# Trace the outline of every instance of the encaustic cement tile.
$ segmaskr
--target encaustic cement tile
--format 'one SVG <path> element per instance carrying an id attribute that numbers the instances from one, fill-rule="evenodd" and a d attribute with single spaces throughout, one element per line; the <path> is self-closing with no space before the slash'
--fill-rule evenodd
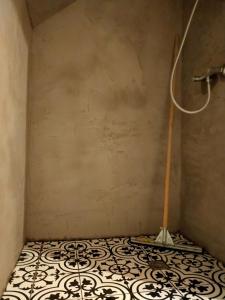
<path id="1" fill-rule="evenodd" d="M 30 242 L 26 243 L 11 277 L 2 299 L 7 300 L 69 300 L 73 299 L 82 300 L 144 300 L 220 300 L 225 299 L 225 266 L 206 253 L 198 254 L 165 249 L 159 249 L 152 247 L 136 246 L 131 243 L 130 238 L 115 238 L 73 241 Z M 173 236 L 177 243 L 192 244 L 179 234 Z M 154 268 L 152 262 L 160 263 L 161 269 Z"/>

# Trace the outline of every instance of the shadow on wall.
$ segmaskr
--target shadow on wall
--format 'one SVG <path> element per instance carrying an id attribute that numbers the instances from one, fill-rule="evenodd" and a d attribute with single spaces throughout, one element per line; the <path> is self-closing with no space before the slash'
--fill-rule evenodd
<path id="1" fill-rule="evenodd" d="M 40 0 L 25 0 L 27 1 L 28 9 L 30 16 L 32 26 L 35 27 L 39 24 L 43 22 L 53 15 L 66 7 L 76 1 L 77 0 Z"/>
<path id="2" fill-rule="evenodd" d="M 18 20 L 20 23 L 20 27 L 23 31 L 25 40 L 26 40 L 27 44 L 30 44 L 31 40 L 31 26 L 29 22 L 30 21 L 28 17 L 29 15 L 27 9 L 26 0 L 10 0 L 15 8 L 15 12 L 16 12 L 18 16 Z"/>

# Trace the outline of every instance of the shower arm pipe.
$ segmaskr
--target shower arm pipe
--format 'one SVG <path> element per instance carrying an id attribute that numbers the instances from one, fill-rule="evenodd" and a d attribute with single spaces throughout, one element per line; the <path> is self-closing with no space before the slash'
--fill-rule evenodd
<path id="1" fill-rule="evenodd" d="M 204 110 L 208 105 L 210 101 L 211 96 L 210 77 L 211 76 L 207 76 L 206 78 L 207 88 L 207 92 L 208 94 L 207 99 L 204 105 L 200 108 L 196 110 L 189 110 L 185 109 L 178 104 L 175 98 L 173 89 L 173 85 L 174 77 L 177 65 L 179 59 L 188 33 L 194 14 L 199 1 L 200 0 L 196 0 L 190 15 L 184 34 L 179 48 L 178 53 L 173 66 L 171 74 L 170 83 L 170 95 L 172 100 L 174 104 L 178 109 L 184 113 L 191 114 L 196 114 Z"/>

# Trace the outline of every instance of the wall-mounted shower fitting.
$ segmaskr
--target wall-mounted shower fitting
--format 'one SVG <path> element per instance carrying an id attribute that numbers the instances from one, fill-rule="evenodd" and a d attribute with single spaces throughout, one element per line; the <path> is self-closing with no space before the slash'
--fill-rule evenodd
<path id="1" fill-rule="evenodd" d="M 182 112 L 188 114 L 195 114 L 199 113 L 205 109 L 208 105 L 210 101 L 211 95 L 211 91 L 210 80 L 209 76 L 206 76 L 205 79 L 207 86 L 207 97 L 206 101 L 204 105 L 198 109 L 193 110 L 189 110 L 182 107 L 177 101 L 174 94 L 173 87 L 175 73 L 177 65 L 179 59 L 185 42 L 191 23 L 196 9 L 199 2 L 199 0 L 196 0 L 193 6 L 187 25 L 185 29 L 183 37 L 173 66 L 170 79 L 170 91 L 171 99 L 176 107 L 178 109 Z"/>
<path id="2" fill-rule="evenodd" d="M 212 67 L 208 69 L 206 74 L 199 76 L 194 76 L 193 75 L 192 80 L 196 82 L 202 81 L 205 81 L 215 79 L 217 79 L 222 76 L 223 77 L 225 78 L 225 63 L 224 65 L 217 67 Z"/>

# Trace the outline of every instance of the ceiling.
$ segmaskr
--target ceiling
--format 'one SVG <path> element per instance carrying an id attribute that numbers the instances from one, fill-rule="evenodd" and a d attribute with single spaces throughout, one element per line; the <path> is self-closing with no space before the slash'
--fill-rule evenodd
<path id="1" fill-rule="evenodd" d="M 76 0 L 26 0 L 27 2 L 29 12 L 32 25 L 34 27 L 41 23 L 45 20 L 53 15 L 57 12 L 69 5 L 73 3 Z"/>

